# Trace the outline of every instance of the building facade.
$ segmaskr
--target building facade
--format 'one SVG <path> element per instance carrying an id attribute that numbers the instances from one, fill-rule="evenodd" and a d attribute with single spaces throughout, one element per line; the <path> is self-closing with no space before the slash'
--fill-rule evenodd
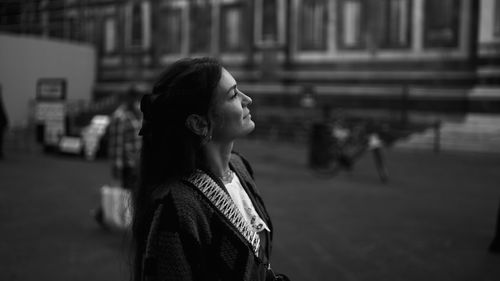
<path id="1" fill-rule="evenodd" d="M 337 108 L 362 109 L 366 112 L 407 110 L 415 112 L 465 114 L 469 112 L 500 113 L 500 1 L 491 0 L 211 0 L 34 0 L 0 5 L 0 26 L 3 30 L 93 43 L 98 53 L 98 78 L 94 94 L 96 98 L 122 92 L 132 83 L 141 85 L 147 91 L 160 71 L 179 58 L 189 56 L 216 56 L 233 73 L 243 90 L 251 94 L 263 115 L 266 108 L 300 107 L 304 93 L 314 97 L 316 106 Z M 12 16 L 13 11 L 19 11 L 19 17 Z"/>

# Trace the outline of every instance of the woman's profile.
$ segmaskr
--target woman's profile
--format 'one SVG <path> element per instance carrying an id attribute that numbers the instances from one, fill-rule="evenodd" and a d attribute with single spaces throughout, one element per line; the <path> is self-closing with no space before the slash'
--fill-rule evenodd
<path id="1" fill-rule="evenodd" d="M 270 263 L 273 227 L 264 203 L 256 188 L 252 168 L 247 160 L 232 150 L 234 141 L 249 134 L 255 127 L 249 107 L 252 102 L 251 98 L 239 90 L 233 76 L 214 58 L 187 58 L 175 62 L 162 73 L 152 89 L 152 93 L 144 96 L 140 104 L 144 119 L 141 131 L 143 142 L 141 157 L 141 182 L 133 195 L 134 216 L 133 233 L 135 253 L 134 264 L 134 280 L 253 280 L 289 280 L 286 276 L 273 273 Z"/>

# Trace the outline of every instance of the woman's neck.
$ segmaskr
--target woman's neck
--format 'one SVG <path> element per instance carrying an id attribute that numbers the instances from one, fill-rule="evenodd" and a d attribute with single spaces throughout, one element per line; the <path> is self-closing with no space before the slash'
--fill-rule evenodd
<path id="1" fill-rule="evenodd" d="M 229 169 L 229 162 L 233 145 L 232 141 L 228 143 L 219 143 L 211 142 L 205 145 L 204 150 L 204 163 L 207 168 L 218 177 L 223 177 Z"/>

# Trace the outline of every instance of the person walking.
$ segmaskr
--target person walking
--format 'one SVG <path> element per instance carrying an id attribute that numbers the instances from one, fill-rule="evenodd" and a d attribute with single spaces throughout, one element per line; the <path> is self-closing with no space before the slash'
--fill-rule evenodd
<path id="1" fill-rule="evenodd" d="M 116 110 L 112 113 L 109 126 L 108 155 L 111 162 L 111 172 L 113 179 L 118 181 L 122 188 L 131 189 L 137 183 L 138 177 L 138 168 L 139 158 L 142 140 L 138 134 L 141 126 L 142 117 L 139 106 L 141 94 L 133 85 L 122 97 L 122 101 Z"/>
<path id="2" fill-rule="evenodd" d="M 489 247 L 489 251 L 492 253 L 500 254 L 500 203 L 499 205 L 497 215 L 496 225 L 495 234 L 493 239 Z"/>
<path id="3" fill-rule="evenodd" d="M 1 89 L 0 87 L 0 159 L 1 161 L 4 157 L 4 147 L 3 149 L 4 136 L 5 132 L 8 127 L 8 119 L 5 108 L 4 107 L 3 99 Z"/>
<path id="4" fill-rule="evenodd" d="M 383 153 L 382 148 L 383 150 L 383 145 L 382 141 L 379 136 L 379 134 L 375 131 L 373 131 L 369 133 L 368 138 L 368 149 L 372 151 L 374 161 L 376 169 L 380 179 L 383 183 L 387 183 L 388 181 L 388 175 L 384 160 Z"/>
<path id="5" fill-rule="evenodd" d="M 271 267 L 271 252 L 273 226 L 263 200 L 255 185 L 254 173 L 249 162 L 240 154 L 233 151 L 233 145 L 236 140 L 249 134 L 256 127 L 250 113 L 251 98 L 240 91 L 233 76 L 214 58 L 185 58 L 174 63 L 160 76 L 151 93 L 142 97 L 141 108 L 144 118 L 140 134 L 144 137 L 141 158 L 141 183 L 133 194 L 133 219 L 132 232 L 135 256 L 133 280 L 137 281 L 148 280 L 232 280 L 265 281 L 288 280 L 285 275 L 274 273 Z"/>
<path id="6" fill-rule="evenodd" d="M 98 206 L 92 213 L 97 223 L 103 228 L 107 228 L 116 224 L 120 227 L 125 227 L 129 225 L 129 214 L 127 208 L 130 202 L 125 202 L 130 196 L 131 191 L 138 183 L 139 173 L 139 169 L 138 165 L 142 140 L 138 133 L 140 129 L 142 121 L 141 113 L 139 107 L 141 94 L 133 85 L 121 98 L 121 103 L 111 115 L 108 131 L 108 154 L 111 164 L 111 173 L 114 183 L 101 189 L 101 196 L 104 198 L 122 198 L 115 200 L 110 200 L 102 199 L 102 205 Z M 108 202 L 112 202 L 124 208 L 119 208 L 108 206 L 102 206 L 112 204 Z M 109 218 L 121 218 L 126 217 L 121 220 Z M 115 213 L 120 211 L 120 215 Z"/>

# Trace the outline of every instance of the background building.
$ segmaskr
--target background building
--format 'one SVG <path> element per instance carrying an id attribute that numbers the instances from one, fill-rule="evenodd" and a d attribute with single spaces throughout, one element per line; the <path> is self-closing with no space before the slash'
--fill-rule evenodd
<path id="1" fill-rule="evenodd" d="M 97 78 L 94 94 L 95 99 L 123 92 L 130 83 L 140 84 L 147 91 L 159 72 L 176 59 L 187 56 L 217 56 L 234 74 L 242 89 L 252 95 L 257 113 L 256 118 L 263 118 L 282 109 L 301 115 L 301 100 L 307 93 L 315 99 L 317 106 L 326 110 L 338 108 L 365 115 L 385 116 L 390 118 L 457 119 L 463 120 L 468 113 L 497 114 L 500 110 L 500 2 L 493 0 L 220 0 L 47 0 L 28 1 L 3 1 L 0 5 L 0 27 L 2 31 L 34 34 L 68 40 L 75 40 L 93 43 L 98 53 Z"/>

